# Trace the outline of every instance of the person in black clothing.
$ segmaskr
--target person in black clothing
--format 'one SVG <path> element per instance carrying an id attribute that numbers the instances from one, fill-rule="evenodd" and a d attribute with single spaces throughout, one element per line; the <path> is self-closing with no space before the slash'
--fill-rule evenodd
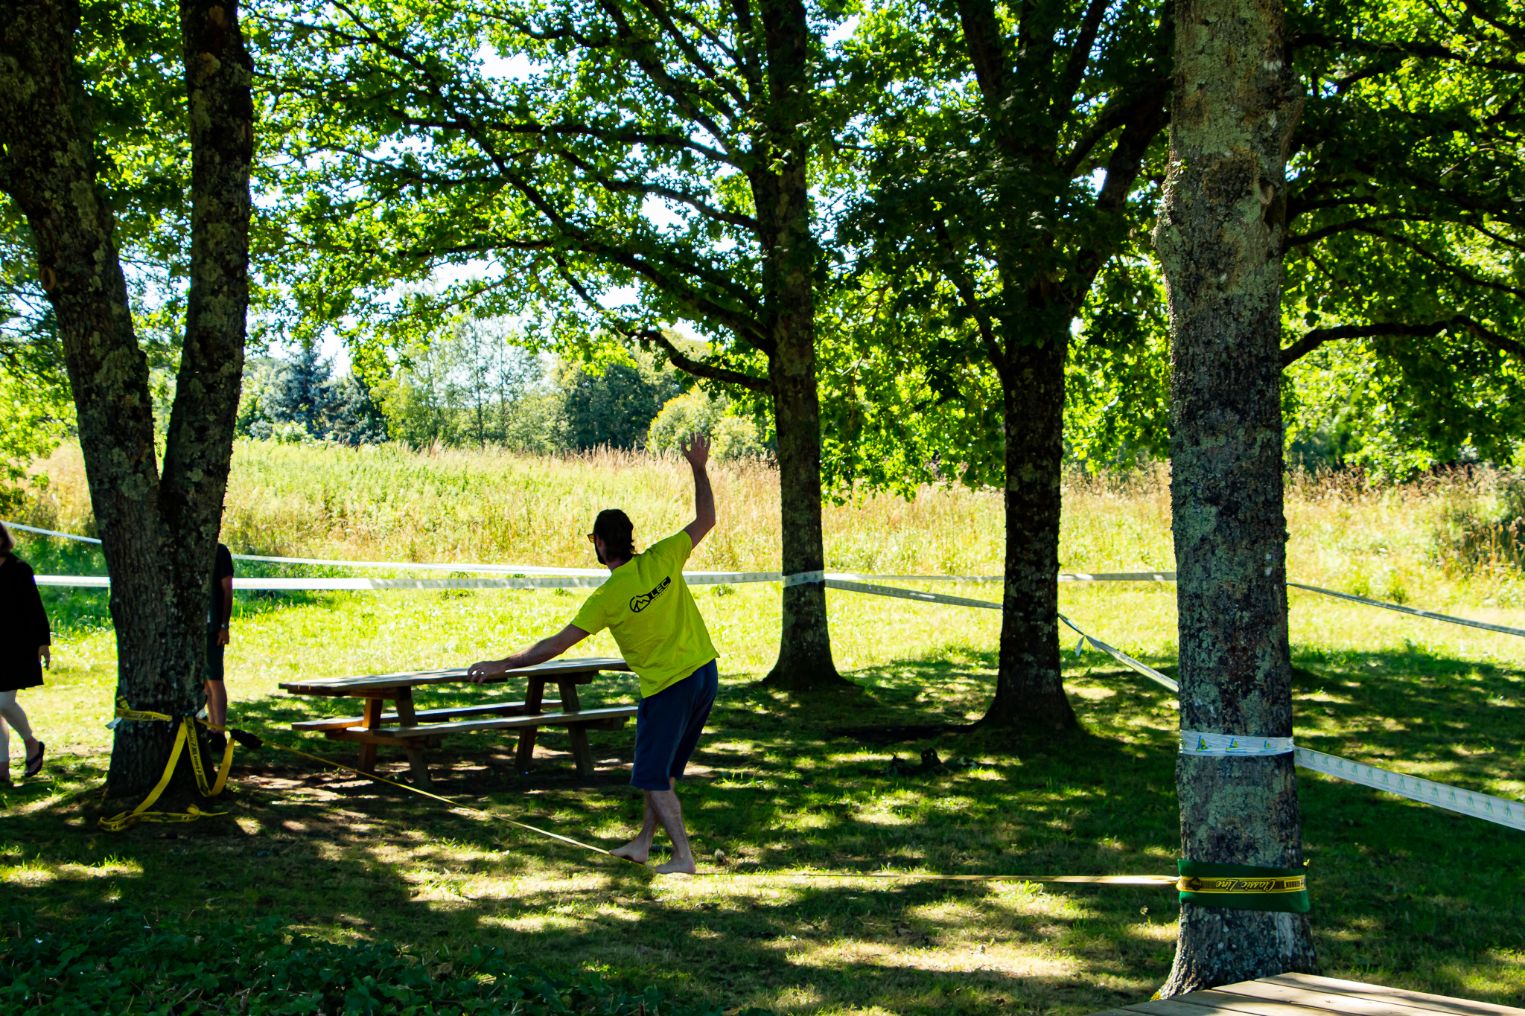
<path id="1" fill-rule="evenodd" d="M 18 690 L 43 685 L 42 667 L 51 663 L 51 634 L 49 622 L 35 583 L 33 570 L 26 562 L 14 555 L 14 540 L 9 530 L 0 523 L 0 750 L 6 762 L 0 774 L 0 786 L 9 786 L 9 728 L 21 735 L 25 749 L 25 777 L 35 776 L 43 765 L 44 743 L 33 736 L 27 716 L 16 698 Z"/>
<path id="2" fill-rule="evenodd" d="M 215 731 L 220 731 L 226 726 L 227 708 L 227 696 L 224 683 L 224 651 L 230 640 L 230 622 L 233 598 L 232 583 L 235 570 L 229 548 L 219 542 L 209 593 L 207 662 L 205 676 L 208 722 Z"/>

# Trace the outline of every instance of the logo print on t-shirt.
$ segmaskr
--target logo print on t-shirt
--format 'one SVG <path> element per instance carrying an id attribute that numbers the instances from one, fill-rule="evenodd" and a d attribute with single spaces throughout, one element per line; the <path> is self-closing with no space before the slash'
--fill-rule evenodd
<path id="1" fill-rule="evenodd" d="M 666 589 L 671 583 L 671 576 L 664 578 L 657 586 L 647 593 L 632 597 L 629 602 L 629 608 L 634 613 L 640 613 Z"/>

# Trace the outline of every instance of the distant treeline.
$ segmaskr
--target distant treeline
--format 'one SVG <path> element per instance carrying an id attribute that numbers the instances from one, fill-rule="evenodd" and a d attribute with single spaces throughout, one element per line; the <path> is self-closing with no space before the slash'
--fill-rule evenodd
<path id="1" fill-rule="evenodd" d="M 510 343 L 511 336 L 492 322 L 475 322 L 448 331 L 396 358 L 391 372 L 369 382 L 351 368 L 338 366 L 311 343 L 283 355 L 257 357 L 248 364 L 237 422 L 238 436 L 292 442 L 323 441 L 352 446 L 396 441 L 411 447 L 498 447 L 537 455 L 584 451 L 599 447 L 629 450 L 671 451 L 683 434 L 699 428 L 715 434 L 717 457 L 769 456 L 769 443 L 753 418 L 734 414 L 728 397 L 703 390 L 688 376 L 644 353 L 623 354 L 598 365 L 565 361 Z"/>

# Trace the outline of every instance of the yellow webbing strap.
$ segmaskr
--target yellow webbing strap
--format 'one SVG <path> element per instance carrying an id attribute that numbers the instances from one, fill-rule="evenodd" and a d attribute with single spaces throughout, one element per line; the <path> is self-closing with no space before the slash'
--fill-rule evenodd
<path id="1" fill-rule="evenodd" d="M 172 778 L 182 750 L 188 751 L 197 787 L 203 796 L 215 797 L 223 791 L 232 760 L 232 742 L 228 740 L 214 783 L 209 786 L 200 752 L 195 745 L 195 717 L 182 717 L 178 723 L 174 741 L 162 776 L 143 801 L 132 810 L 100 818 L 99 825 L 109 831 L 121 831 L 140 821 L 167 822 L 190 822 L 200 818 L 225 815 L 225 812 L 204 811 L 193 804 L 184 812 L 159 812 L 150 810 L 164 792 Z M 118 699 L 116 718 L 135 721 L 176 723 L 175 718 L 167 714 L 130 708 L 124 699 Z"/>
<path id="2" fill-rule="evenodd" d="M 1243 876 L 1231 877 L 1181 876 L 1175 881 L 1178 891 L 1198 894 L 1252 894 L 1257 895 L 1298 893 L 1307 891 L 1306 876 L 1302 875 L 1265 877 Z"/>
<path id="3" fill-rule="evenodd" d="M 863 872 L 705 871 L 699 875 L 731 879 L 758 879 L 762 880 L 803 879 L 839 880 L 868 879 L 908 881 L 988 882 L 993 881 L 1133 887 L 1177 887 L 1177 877 L 1170 875 L 1064 875 L 962 874 Z M 618 857 L 605 848 L 466 804 L 441 795 L 333 760 L 271 741 L 265 741 L 267 746 L 425 797 L 463 811 L 475 814 L 601 855 Z"/>

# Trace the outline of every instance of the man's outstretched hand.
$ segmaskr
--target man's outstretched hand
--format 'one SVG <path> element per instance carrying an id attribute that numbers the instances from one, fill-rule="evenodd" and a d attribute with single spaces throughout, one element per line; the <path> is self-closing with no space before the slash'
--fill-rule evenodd
<path id="1" fill-rule="evenodd" d="M 710 450 L 710 442 L 707 436 L 699 432 L 693 432 L 680 446 L 681 452 L 693 467 L 700 468 L 706 466 Z"/>
<path id="2" fill-rule="evenodd" d="M 468 668 L 467 677 L 475 683 L 480 683 L 503 674 L 509 669 L 506 660 L 489 660 L 476 662 Z"/>

